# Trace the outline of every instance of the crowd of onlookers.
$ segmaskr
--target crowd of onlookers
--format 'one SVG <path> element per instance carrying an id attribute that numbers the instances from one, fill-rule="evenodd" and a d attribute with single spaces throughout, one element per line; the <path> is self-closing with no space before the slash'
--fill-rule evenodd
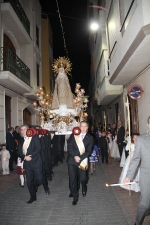
<path id="1" fill-rule="evenodd" d="M 99 152 L 100 150 L 101 155 L 102 163 L 106 162 L 107 165 L 109 156 L 113 158 L 121 158 L 123 150 L 123 144 L 125 133 L 125 131 L 121 121 L 119 121 L 118 124 L 113 123 L 111 127 L 109 123 L 105 126 L 100 123 L 99 123 L 97 128 L 94 128 L 94 126 L 90 126 L 89 131 L 89 133 L 93 136 L 95 149 L 99 148 L 98 149 Z M 20 127 L 16 125 L 15 129 L 12 127 L 8 128 L 8 131 L 6 135 L 6 145 L 1 146 L 2 150 L 1 152 L 2 164 L 3 173 L 4 175 L 9 174 L 9 171 L 14 171 L 14 166 L 13 168 L 14 162 L 17 164 L 18 157 L 17 150 L 18 141 L 20 137 Z M 51 134 L 52 139 L 51 142 L 51 147 L 53 166 L 57 166 L 59 161 L 62 163 L 63 162 L 64 154 L 64 146 L 66 142 L 65 137 L 65 135 L 55 135 Z M 6 165 L 7 163 L 8 170 L 4 169 L 4 164 Z M 7 153 L 7 158 L 4 153 L 8 152 Z M 41 127 L 35 127 L 38 129 Z M 99 156 L 97 160 L 95 161 L 99 160 Z M 96 155 L 98 154 L 97 152 Z"/>
<path id="2" fill-rule="evenodd" d="M 110 124 L 106 124 L 105 126 L 100 123 L 99 123 L 97 128 L 95 130 L 94 126 L 91 126 L 89 130 L 89 132 L 93 137 L 93 138 L 97 145 L 101 153 L 101 155 L 102 163 L 106 162 L 107 165 L 108 161 L 108 157 L 110 156 L 113 158 L 120 158 L 119 160 L 121 159 L 123 151 L 125 134 L 125 129 L 122 124 L 122 121 L 118 121 L 118 124 L 114 123 L 113 122 L 112 127 Z"/>
<path id="3" fill-rule="evenodd" d="M 15 129 L 12 127 L 8 128 L 8 132 L 6 134 L 6 144 L 4 144 L 1 146 L 1 150 L 0 155 L 1 153 L 2 168 L 3 172 L 2 170 L 3 175 L 6 175 L 10 173 L 10 171 L 12 171 L 14 170 L 13 163 L 17 164 L 17 157 L 18 159 L 17 149 L 18 141 L 20 137 L 20 127 L 18 126 L 16 126 Z"/>
<path id="4" fill-rule="evenodd" d="M 123 183 L 123 181 L 126 176 L 129 166 L 131 159 L 133 156 L 135 148 L 136 140 L 137 136 L 139 135 L 138 133 L 132 134 L 131 138 L 129 138 L 129 131 L 123 127 L 122 122 L 123 121 L 118 121 L 117 125 L 115 123 L 111 125 L 109 124 L 106 125 L 98 124 L 98 126 L 95 130 L 94 126 L 90 126 L 89 133 L 93 136 L 94 142 L 93 152 L 89 158 L 90 166 L 91 173 L 92 175 L 96 168 L 96 164 L 99 160 L 99 156 L 101 155 L 101 160 L 103 164 L 105 162 L 107 165 L 110 159 L 111 162 L 113 158 L 114 159 L 118 158 L 118 162 L 120 162 L 120 167 L 122 167 L 123 168 L 119 179 L 119 183 Z M 135 184 L 137 185 L 132 185 L 131 184 L 130 189 L 137 192 L 141 190 L 138 183 Z M 138 169 L 134 179 L 139 182 L 139 176 L 140 172 L 139 169 Z M 124 188 L 129 190 L 129 186 L 121 186 Z"/>

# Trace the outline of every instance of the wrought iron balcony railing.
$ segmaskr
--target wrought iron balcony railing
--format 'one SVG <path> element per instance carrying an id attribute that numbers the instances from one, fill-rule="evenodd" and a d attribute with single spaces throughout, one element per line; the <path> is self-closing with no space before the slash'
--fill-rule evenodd
<path id="1" fill-rule="evenodd" d="M 4 3 L 10 3 L 17 15 L 25 29 L 29 35 L 30 37 L 30 23 L 19 1 L 20 0 L 3 0 Z"/>
<path id="2" fill-rule="evenodd" d="M 0 59 L 1 65 L 1 71 L 9 71 L 15 75 L 17 77 L 28 85 L 30 86 L 30 70 L 22 61 L 9 47 L 2 47 L 1 50 L 1 55 Z"/>

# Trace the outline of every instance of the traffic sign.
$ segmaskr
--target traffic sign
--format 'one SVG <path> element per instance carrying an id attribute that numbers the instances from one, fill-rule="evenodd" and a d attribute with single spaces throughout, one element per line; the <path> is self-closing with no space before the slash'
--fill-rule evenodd
<path id="1" fill-rule="evenodd" d="M 141 86 L 139 85 L 135 85 L 131 86 L 128 90 L 128 93 L 130 97 L 131 98 L 135 100 L 136 100 L 142 97 L 143 92 L 144 92 Z"/>

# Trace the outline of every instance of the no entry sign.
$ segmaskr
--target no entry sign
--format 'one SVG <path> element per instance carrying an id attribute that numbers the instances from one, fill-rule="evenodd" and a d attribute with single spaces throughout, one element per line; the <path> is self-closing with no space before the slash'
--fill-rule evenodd
<path id="1" fill-rule="evenodd" d="M 136 100 L 142 97 L 143 91 L 142 87 L 138 85 L 134 85 L 132 86 L 128 89 L 128 93 L 130 97 L 131 98 L 135 100 Z"/>

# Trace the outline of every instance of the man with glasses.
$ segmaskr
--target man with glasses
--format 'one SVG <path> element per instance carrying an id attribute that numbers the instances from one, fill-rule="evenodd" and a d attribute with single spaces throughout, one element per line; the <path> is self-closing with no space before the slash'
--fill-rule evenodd
<path id="1" fill-rule="evenodd" d="M 88 158 L 92 151 L 93 142 L 93 138 L 88 132 L 88 124 L 86 121 L 82 121 L 80 124 L 81 133 L 78 135 L 71 134 L 70 138 L 68 140 L 68 149 L 67 147 L 68 152 L 68 156 L 67 161 L 68 165 L 69 181 L 69 187 L 71 192 L 69 196 L 69 197 L 73 197 L 73 201 L 72 204 L 75 205 L 77 204 L 79 195 L 80 181 L 82 185 L 82 193 L 83 197 L 85 197 L 87 192 L 87 185 L 88 179 L 87 172 L 88 162 Z M 87 167 L 83 168 L 84 166 L 84 162 Z M 82 154 L 81 150 L 83 150 Z"/>
<path id="2" fill-rule="evenodd" d="M 26 203 L 31 203 L 36 200 L 37 185 L 43 184 L 44 189 L 47 195 L 51 194 L 50 193 L 48 186 L 48 184 L 45 180 L 42 173 L 42 161 L 40 153 L 41 151 L 41 146 L 40 141 L 38 135 L 34 135 L 33 137 L 27 137 L 26 134 L 28 127 L 29 129 L 28 125 L 22 125 L 20 130 L 21 132 L 21 136 L 23 136 L 19 139 L 18 148 L 18 154 L 21 159 L 24 160 L 24 166 L 27 180 L 27 184 L 30 194 L 30 200 Z"/>

